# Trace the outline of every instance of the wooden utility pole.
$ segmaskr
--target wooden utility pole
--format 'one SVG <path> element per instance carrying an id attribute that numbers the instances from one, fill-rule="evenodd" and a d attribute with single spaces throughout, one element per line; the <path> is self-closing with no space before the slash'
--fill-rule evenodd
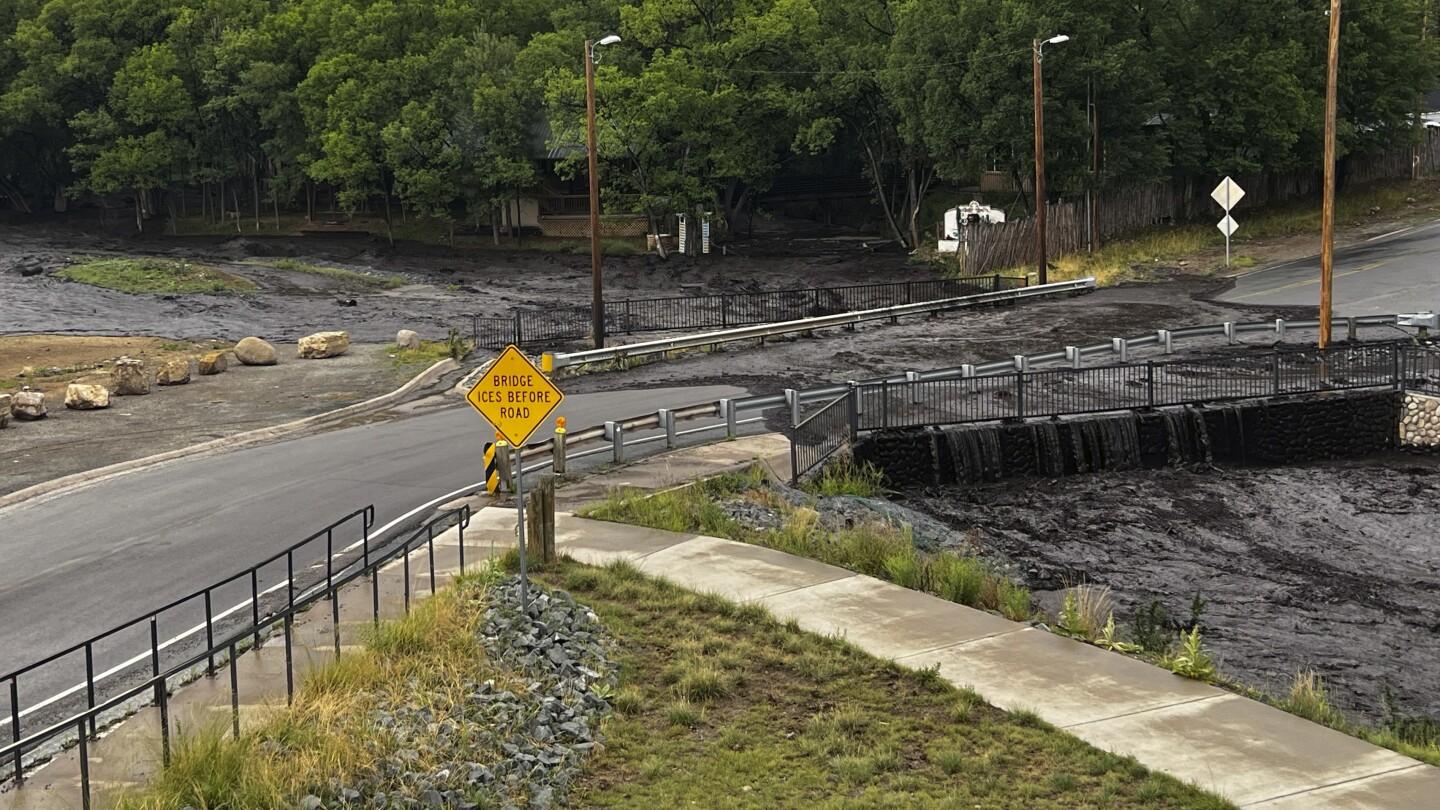
<path id="1" fill-rule="evenodd" d="M 1035 215 L 1036 219 L 1038 280 L 1040 284 L 1048 284 L 1046 224 L 1045 169 L 1043 116 L 1042 63 L 1041 39 L 1034 39 L 1032 57 L 1033 67 L 1033 87 L 1035 167 L 1034 184 Z"/>
<path id="2" fill-rule="evenodd" d="M 599 191 L 596 122 L 596 110 L 594 68 L 594 43 L 590 40 L 585 40 L 585 66 L 589 187 L 589 225 L 591 244 L 592 278 L 592 328 L 594 347 L 598 349 L 604 347 L 604 313 L 599 224 Z"/>
<path id="3" fill-rule="evenodd" d="M 1099 177 L 1101 158 L 1101 141 L 1098 105 L 1098 95 L 1094 90 L 1094 82 L 1092 77 L 1091 84 L 1092 175 L 1092 185 L 1090 219 L 1091 239 L 1091 251 L 1097 251 L 1101 248 L 1100 233 Z"/>
<path id="4" fill-rule="evenodd" d="M 1319 311 L 1320 332 L 1318 344 L 1321 350 L 1329 346 L 1331 335 L 1335 192 L 1335 149 L 1337 106 L 1337 85 L 1341 0 L 1330 0 L 1330 10 L 1324 133 L 1321 276 Z"/>

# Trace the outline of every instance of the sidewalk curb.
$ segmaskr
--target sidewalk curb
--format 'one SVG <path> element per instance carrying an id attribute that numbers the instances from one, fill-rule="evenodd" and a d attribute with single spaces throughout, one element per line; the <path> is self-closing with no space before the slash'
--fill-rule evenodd
<path id="1" fill-rule="evenodd" d="M 431 385 L 442 376 L 461 367 L 453 358 L 446 358 L 435 363 L 395 390 L 352 405 L 274 426 L 243 432 L 178 449 L 76 473 L 36 484 L 0 497 L 0 511 L 19 504 L 32 502 L 102 480 L 193 456 L 230 451 L 284 437 L 347 418 L 380 410 L 396 404 L 412 391 Z"/>

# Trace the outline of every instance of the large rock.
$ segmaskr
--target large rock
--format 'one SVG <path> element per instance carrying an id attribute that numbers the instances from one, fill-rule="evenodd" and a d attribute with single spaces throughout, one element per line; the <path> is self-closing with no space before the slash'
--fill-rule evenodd
<path id="1" fill-rule="evenodd" d="M 163 386 L 186 384 L 192 379 L 189 358 L 178 358 L 167 361 L 156 371 L 156 383 Z"/>
<path id="2" fill-rule="evenodd" d="M 150 393 L 150 381 L 142 360 L 126 357 L 120 357 L 115 363 L 111 372 L 111 389 L 115 395 L 145 395 Z"/>
<path id="3" fill-rule="evenodd" d="M 274 346 L 262 339 L 253 336 L 244 338 L 236 344 L 233 351 L 241 364 L 251 366 L 268 366 L 277 364 L 277 353 Z"/>
<path id="4" fill-rule="evenodd" d="M 344 331 L 329 331 L 314 334 L 301 338 L 298 345 L 297 357 L 308 359 L 317 359 L 333 357 L 345 353 L 349 346 L 349 340 L 348 333 Z"/>
<path id="5" fill-rule="evenodd" d="M 6 428 L 10 420 L 11 414 L 12 396 L 8 394 L 0 394 L 0 429 Z"/>
<path id="6" fill-rule="evenodd" d="M 419 335 L 414 331 L 406 329 L 402 329 L 397 332 L 396 341 L 396 347 L 403 349 L 416 349 L 420 348 L 421 343 Z"/>
<path id="7" fill-rule="evenodd" d="M 91 384 L 72 383 L 67 386 L 64 403 L 67 408 L 75 410 L 91 410 L 107 408 L 110 406 L 110 393 L 104 386 Z"/>
<path id="8" fill-rule="evenodd" d="M 201 355 L 197 360 L 197 369 L 199 374 L 203 376 L 219 374 L 226 371 L 228 367 L 228 362 L 224 351 L 214 351 Z"/>
<path id="9" fill-rule="evenodd" d="M 46 418 L 48 414 L 45 404 L 45 398 L 43 392 L 31 390 L 28 386 L 14 396 L 10 411 L 17 420 L 26 421 L 32 421 Z"/>

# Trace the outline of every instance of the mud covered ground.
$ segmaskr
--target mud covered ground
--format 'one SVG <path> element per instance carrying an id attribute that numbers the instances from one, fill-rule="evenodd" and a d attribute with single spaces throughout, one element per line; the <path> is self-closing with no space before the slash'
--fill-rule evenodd
<path id="1" fill-rule="evenodd" d="M 1382 716 L 1382 692 L 1388 686 L 1405 712 L 1440 716 L 1440 540 L 1440 457 L 1398 454 L 1373 460 L 1263 469 L 1203 468 L 1101 474 L 909 493 L 907 503 L 962 530 L 974 530 L 984 551 L 1012 561 L 1029 586 L 1043 593 L 1083 581 L 1112 587 L 1118 624 L 1127 629 L 1136 610 L 1157 599 L 1171 616 L 1187 620 L 1197 591 L 1206 603 L 1201 618 L 1204 637 L 1228 677 L 1282 696 L 1295 672 L 1311 667 L 1326 679 L 1338 706 L 1374 722 Z"/>
<path id="2" fill-rule="evenodd" d="M 451 326 L 468 331 L 471 314 L 503 315 L 513 307 L 584 306 L 591 300 L 589 255 L 493 249 L 456 250 L 411 242 L 394 249 L 376 238 L 234 236 L 122 239 L 44 227 L 0 227 L 0 333 L 132 334 L 189 339 L 236 339 L 253 334 L 288 341 L 321 329 L 346 328 L 357 341 L 390 341 L 398 329 L 410 327 L 426 337 L 443 337 Z M 859 239 L 827 238 L 756 243 L 728 257 L 658 259 L 652 256 L 607 256 L 603 274 L 609 298 L 632 298 L 681 295 L 694 291 L 753 290 L 931 278 L 929 267 L 909 263 L 902 252 L 870 252 Z M 254 281 L 262 289 L 248 294 L 134 295 L 64 281 L 50 274 L 78 257 L 156 256 L 202 262 Z M 261 266 L 276 258 L 291 258 L 395 277 L 407 283 L 394 289 L 360 289 L 336 279 Z M 29 278 L 6 269 L 19 262 L 44 264 L 46 272 Z"/>

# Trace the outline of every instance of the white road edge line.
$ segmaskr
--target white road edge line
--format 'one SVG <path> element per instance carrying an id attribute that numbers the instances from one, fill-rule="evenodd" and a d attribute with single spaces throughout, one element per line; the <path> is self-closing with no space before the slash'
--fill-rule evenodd
<path id="1" fill-rule="evenodd" d="M 480 481 L 431 500 L 401 515 L 374 532 L 371 539 L 378 540 L 397 526 L 415 515 L 439 504 L 473 492 L 483 487 L 486 482 Z M 81 682 L 21 711 L 18 716 L 22 718 L 87 688 L 87 683 Z M 146 651 L 96 675 L 93 682 L 98 683 L 150 657 L 150 652 Z M 157 650 L 166 649 L 204 630 L 206 624 L 200 623 L 159 644 Z M 211 622 L 217 621 L 248 607 L 252 601 L 250 597 L 215 615 Z M 357 548 L 364 544 L 363 540 L 351 544 L 332 555 L 332 559 Z M 288 583 L 280 582 L 262 591 L 261 597 L 285 587 Z M 12 723 L 9 717 L 0 718 L 0 727 L 7 727 Z M 315 587 L 301 593 L 301 598 Z"/>

